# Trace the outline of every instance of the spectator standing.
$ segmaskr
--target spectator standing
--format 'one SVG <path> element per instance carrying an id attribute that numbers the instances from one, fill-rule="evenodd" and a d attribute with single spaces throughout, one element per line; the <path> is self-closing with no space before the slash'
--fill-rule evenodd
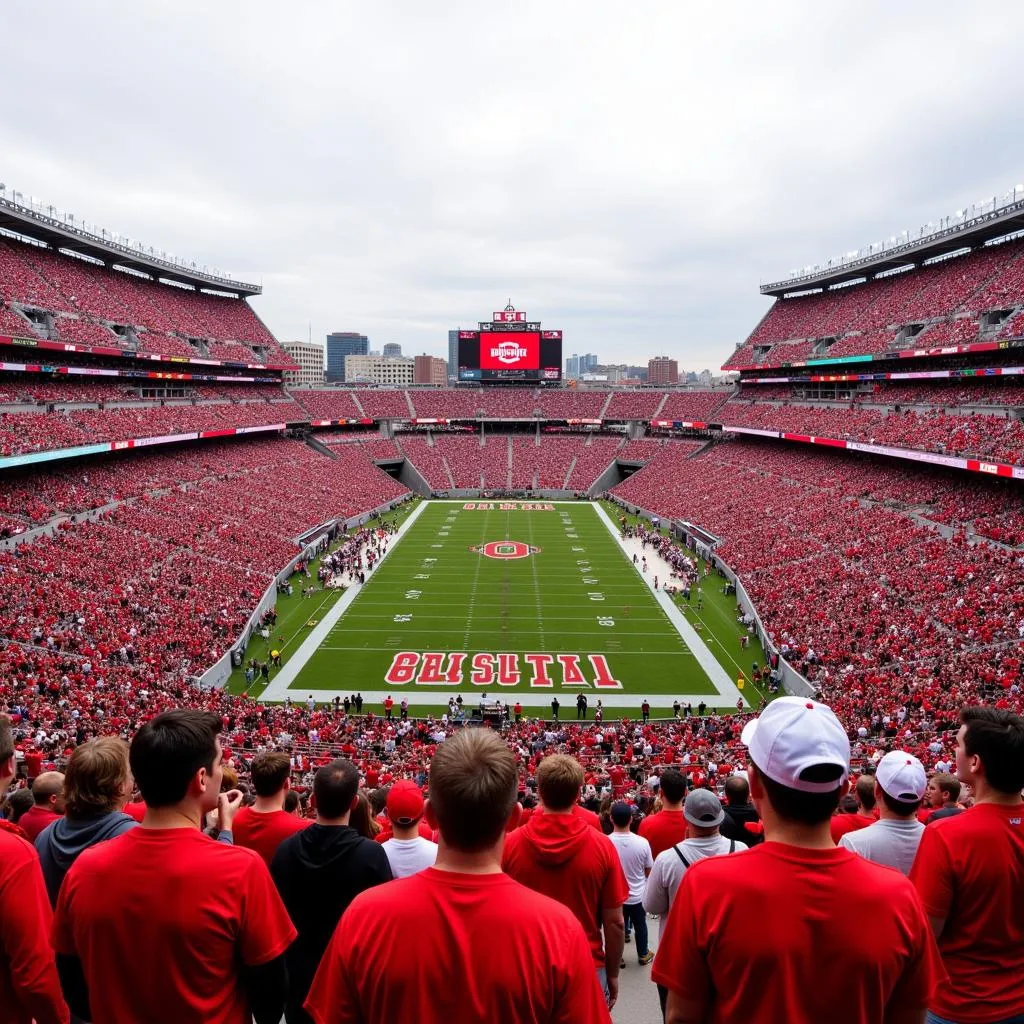
<path id="1" fill-rule="evenodd" d="M 558 754 L 545 758 L 537 768 L 536 779 L 542 813 L 533 813 L 526 826 L 511 833 L 506 841 L 502 866 L 511 877 L 567 906 L 582 925 L 587 936 L 595 968 L 611 1009 L 617 997 L 619 972 L 624 942 L 623 906 L 630 893 L 614 846 L 601 830 L 593 828 L 575 811 L 584 777 L 580 764 L 568 755 Z"/>
<path id="2" fill-rule="evenodd" d="M 731 857 L 709 857 L 686 870 L 665 928 L 652 973 L 653 980 L 669 989 L 665 1019 L 673 1024 L 694 1021 L 806 1024 L 878 1024 L 882 1021 L 917 1021 L 944 974 L 919 898 L 907 878 L 833 846 L 828 821 L 847 786 L 850 746 L 845 730 L 827 706 L 804 698 L 780 697 L 741 732 L 751 763 L 747 778 L 765 826 L 765 843 Z"/>
<path id="3" fill-rule="evenodd" d="M 916 818 L 927 784 L 926 770 L 918 759 L 904 751 L 892 751 L 884 756 L 877 765 L 875 776 L 875 799 L 880 811 L 880 820 L 867 827 L 849 832 L 842 836 L 838 845 L 874 862 L 893 867 L 909 876 L 925 826 Z"/>
<path id="4" fill-rule="evenodd" d="M 830 824 L 830 833 L 834 843 L 838 844 L 843 835 L 856 830 L 865 828 L 875 823 L 877 819 L 875 812 L 876 802 L 874 793 L 875 787 L 874 777 L 870 775 L 862 775 L 856 782 L 853 791 L 857 804 L 856 814 L 837 814 L 832 817 Z"/>
<path id="5" fill-rule="evenodd" d="M 73 750 L 68 762 L 64 782 L 66 813 L 43 830 L 35 841 L 51 906 L 55 906 L 64 876 L 81 853 L 96 844 L 116 837 L 136 827 L 138 823 L 121 809 L 132 794 L 133 782 L 129 767 L 127 743 L 118 737 L 107 736 L 87 741 Z"/>
<path id="6" fill-rule="evenodd" d="M 665 923 L 683 876 L 690 865 L 704 858 L 729 854 L 747 849 L 746 845 L 741 842 L 723 837 L 720 833 L 720 827 L 727 817 L 717 796 L 708 789 L 696 789 L 687 796 L 684 807 L 687 832 L 684 840 L 659 854 L 647 882 L 643 899 L 643 910 L 660 916 L 660 933 L 664 931 Z M 668 989 L 660 982 L 657 987 L 663 1015 L 665 1014 Z"/>
<path id="7" fill-rule="evenodd" d="M 0 826 L 0 1019 L 9 1024 L 68 1024 L 69 1012 L 62 995 L 49 937 L 51 910 L 37 856 L 28 841 Z M 0 715 L 0 798 L 6 791 L 16 775 L 15 752 L 10 720 L 6 715 Z"/>
<path id="8" fill-rule="evenodd" d="M 386 803 L 392 834 L 382 845 L 394 878 L 403 878 L 434 865 L 439 846 L 421 834 L 420 826 L 425 806 L 421 790 L 411 780 L 403 780 L 393 784 L 388 793 Z"/>
<path id="9" fill-rule="evenodd" d="M 582 929 L 566 907 L 517 883 L 500 869 L 506 824 L 515 804 L 518 780 L 515 756 L 495 733 L 484 729 L 462 731 L 439 746 L 430 767 L 430 799 L 425 813 L 441 832 L 436 866 L 360 894 L 345 912 L 316 975 L 305 1009 L 317 1024 L 357 1021 L 369 1024 L 414 1020 L 419 1024 L 451 1024 L 456 1021 L 496 1021 L 609 1022 Z"/>
<path id="10" fill-rule="evenodd" d="M 382 847 L 372 840 L 360 836 L 349 824 L 350 815 L 358 801 L 359 772 L 349 760 L 337 759 L 317 770 L 313 783 L 317 814 L 316 823 L 281 841 L 270 866 L 271 875 L 299 936 L 285 954 L 289 985 L 285 1014 L 288 1024 L 307 1024 L 310 1019 L 303 1006 L 314 976 L 342 914 L 361 891 L 391 880 L 392 874 Z"/>
<path id="11" fill-rule="evenodd" d="M 257 800 L 252 806 L 242 808 L 235 817 L 233 832 L 236 845 L 255 850 L 269 866 L 279 845 L 283 840 L 309 826 L 311 822 L 288 813 L 284 808 L 286 795 L 290 788 L 291 758 L 284 751 L 270 751 L 255 756 L 251 766 L 251 777 Z"/>
<path id="12" fill-rule="evenodd" d="M 652 858 L 656 859 L 662 851 L 668 849 L 685 838 L 687 825 L 683 812 L 683 803 L 686 793 L 686 777 L 677 769 L 669 768 L 660 773 L 660 789 L 662 804 L 661 810 L 643 819 L 639 825 L 638 834 L 648 840 L 651 850 Z"/>
<path id="13" fill-rule="evenodd" d="M 296 934 L 264 863 L 253 851 L 209 839 L 201 829 L 206 812 L 219 806 L 221 831 L 229 831 L 242 793 L 220 793 L 222 776 L 221 719 L 209 712 L 175 709 L 155 716 L 138 730 L 129 749 L 130 768 L 148 809 L 141 826 L 83 852 L 68 871 L 60 891 L 53 926 L 53 941 L 64 994 L 75 1015 L 98 1022 L 146 1021 L 154 1024 L 199 1021 L 227 1024 L 278 1024 L 283 1013 L 286 982 L 284 953 Z"/>
<path id="14" fill-rule="evenodd" d="M 609 837 L 615 847 L 630 892 L 623 907 L 624 920 L 631 925 L 636 934 L 636 946 L 639 964 L 644 967 L 653 961 L 655 955 L 649 950 L 647 921 L 642 902 L 647 878 L 653 866 L 650 844 L 646 839 L 631 832 L 632 807 L 624 801 L 617 801 L 611 807 L 611 818 L 614 830 Z M 624 960 L 620 960 L 620 968 L 625 966 Z"/>
<path id="15" fill-rule="evenodd" d="M 61 772 L 52 771 L 39 774 L 32 786 L 33 806 L 20 819 L 18 823 L 24 831 L 30 842 L 34 842 L 40 833 L 48 826 L 59 819 L 64 812 L 64 776 Z"/>
<path id="16" fill-rule="evenodd" d="M 929 779 L 925 796 L 925 804 L 928 812 L 925 819 L 926 824 L 963 813 L 964 809 L 958 804 L 961 788 L 959 780 L 953 775 L 939 771 Z"/>
<path id="17" fill-rule="evenodd" d="M 763 839 L 763 831 L 757 810 L 749 799 L 749 785 L 745 775 L 733 774 L 726 781 L 724 786 L 725 804 L 725 815 L 720 827 L 720 834 L 726 838 L 749 847 L 759 844 Z"/>
<path id="18" fill-rule="evenodd" d="M 970 1024 L 999 1024 L 1024 1020 L 1024 840 L 1024 718 L 989 706 L 963 709 L 956 747 L 956 768 L 959 781 L 970 784 L 975 803 L 966 813 L 940 820 L 925 829 L 910 877 L 921 897 L 935 933 L 950 982 L 939 989 L 929 1004 L 929 1024 L 950 1020 Z"/>

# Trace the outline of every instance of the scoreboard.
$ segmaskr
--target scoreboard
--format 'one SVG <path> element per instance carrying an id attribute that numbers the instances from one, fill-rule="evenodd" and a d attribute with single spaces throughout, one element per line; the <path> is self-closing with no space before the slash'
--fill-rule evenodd
<path id="1" fill-rule="evenodd" d="M 493 313 L 492 321 L 479 323 L 477 331 L 460 331 L 458 345 L 458 380 L 484 383 L 519 382 L 559 382 L 562 377 L 562 331 L 541 330 L 540 323 L 527 322 L 526 313 L 514 309 L 511 304 L 504 310 Z"/>

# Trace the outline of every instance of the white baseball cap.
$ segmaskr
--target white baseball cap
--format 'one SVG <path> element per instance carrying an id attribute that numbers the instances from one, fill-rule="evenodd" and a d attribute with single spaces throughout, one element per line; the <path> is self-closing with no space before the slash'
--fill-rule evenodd
<path id="1" fill-rule="evenodd" d="M 846 732 L 831 709 L 822 703 L 800 697 L 788 696 L 773 700 L 758 718 L 747 723 L 742 730 L 741 740 L 748 748 L 751 761 L 769 778 L 783 786 L 805 792 L 818 793 L 831 792 L 847 780 L 849 772 L 850 746 Z M 806 769 L 819 765 L 833 765 L 842 770 L 836 778 L 825 782 L 806 781 L 800 777 Z"/>
<path id="2" fill-rule="evenodd" d="M 886 754 L 878 763 L 875 773 L 875 779 L 883 791 L 895 800 L 911 803 L 919 801 L 923 798 L 927 784 L 927 776 L 923 765 L 919 759 L 904 751 L 898 750 Z"/>

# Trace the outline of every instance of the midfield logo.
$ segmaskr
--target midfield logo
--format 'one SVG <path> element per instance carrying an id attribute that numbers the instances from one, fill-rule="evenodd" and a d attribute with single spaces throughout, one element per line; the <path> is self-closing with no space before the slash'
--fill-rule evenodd
<path id="1" fill-rule="evenodd" d="M 615 678 L 604 655 L 572 653 L 476 653 L 471 656 L 463 652 L 424 652 L 400 651 L 395 654 L 384 678 L 389 685 L 454 686 L 467 683 L 480 687 L 517 687 L 523 685 L 538 689 L 552 688 L 557 684 L 564 688 L 622 689 L 622 683 Z M 591 680 L 586 677 L 584 666 L 588 661 Z"/>
<path id="2" fill-rule="evenodd" d="M 493 559 L 518 559 L 527 557 L 532 554 L 540 553 L 541 548 L 516 541 L 498 541 L 473 546 L 469 549 L 475 553 L 481 554 Z"/>

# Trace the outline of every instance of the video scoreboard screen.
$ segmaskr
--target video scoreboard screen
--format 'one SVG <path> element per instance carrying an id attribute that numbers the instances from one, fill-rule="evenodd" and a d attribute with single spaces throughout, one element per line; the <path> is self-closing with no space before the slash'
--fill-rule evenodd
<path id="1" fill-rule="evenodd" d="M 494 314 L 494 319 L 488 323 L 480 323 L 478 331 L 459 331 L 458 356 L 458 380 L 486 383 L 509 382 L 559 382 L 562 376 L 562 331 L 541 331 L 539 323 L 528 323 L 523 312 L 508 309 Z"/>

